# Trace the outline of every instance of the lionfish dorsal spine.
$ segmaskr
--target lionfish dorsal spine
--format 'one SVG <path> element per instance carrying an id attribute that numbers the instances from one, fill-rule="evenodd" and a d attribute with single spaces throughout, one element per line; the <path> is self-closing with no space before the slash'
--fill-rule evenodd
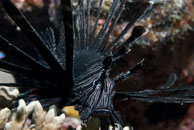
<path id="1" fill-rule="evenodd" d="M 87 19 L 86 24 L 86 49 L 88 50 L 89 49 L 90 39 L 90 14 L 91 4 L 91 0 L 87 0 L 87 15 L 86 16 L 87 18 L 86 21 Z"/>
<path id="2" fill-rule="evenodd" d="M 105 45 L 107 42 L 111 33 L 113 30 L 113 29 L 117 23 L 124 9 L 125 5 L 127 1 L 128 0 L 122 0 L 122 2 L 121 2 L 119 7 L 116 13 L 115 14 L 115 19 L 113 19 L 111 26 L 109 28 L 108 32 L 106 34 L 102 43 L 102 45 Z M 105 49 L 101 47 L 100 49 Z"/>
<path id="3" fill-rule="evenodd" d="M 115 12 L 117 5 L 118 5 L 120 0 L 113 0 L 113 1 L 112 5 L 110 9 L 110 13 L 109 13 L 105 22 L 103 25 L 101 30 L 100 31 L 92 44 L 94 45 L 94 48 L 98 50 L 102 43 L 102 40 L 104 40 L 104 36 L 106 32 L 113 17 L 116 11 Z"/>
<path id="4" fill-rule="evenodd" d="M 92 35 L 90 41 L 91 42 L 93 42 L 95 38 L 95 35 L 97 30 L 98 22 L 100 18 L 100 14 L 103 2 L 103 0 L 100 0 L 99 2 L 99 6 L 97 10 L 97 14 L 95 23 L 92 29 L 92 34 L 91 32 Z M 90 47 L 92 47 L 92 45 L 90 42 Z"/>
<path id="5" fill-rule="evenodd" d="M 138 12 L 134 14 L 132 18 L 130 17 L 128 21 L 129 21 L 127 25 L 126 26 L 119 35 L 108 47 L 103 50 L 103 54 L 107 55 L 108 54 L 110 53 L 115 46 L 117 46 L 120 40 L 129 30 L 134 24 L 146 11 L 153 3 L 149 2 L 145 2 L 141 8 L 138 9 L 140 10 L 136 11 Z"/>

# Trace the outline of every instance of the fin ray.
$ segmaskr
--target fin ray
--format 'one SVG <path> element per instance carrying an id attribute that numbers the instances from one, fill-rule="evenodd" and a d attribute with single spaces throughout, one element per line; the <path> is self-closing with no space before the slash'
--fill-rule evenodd
<path id="1" fill-rule="evenodd" d="M 2 0 L 2 3 L 4 8 L 9 15 L 21 29 L 31 41 L 35 46 L 38 50 L 41 55 L 48 64 L 52 69 L 58 71 L 58 72 L 62 72 L 64 71 L 60 65 L 51 53 L 46 47 L 44 42 L 38 33 L 29 22 L 25 17 L 15 6 L 10 0 Z"/>

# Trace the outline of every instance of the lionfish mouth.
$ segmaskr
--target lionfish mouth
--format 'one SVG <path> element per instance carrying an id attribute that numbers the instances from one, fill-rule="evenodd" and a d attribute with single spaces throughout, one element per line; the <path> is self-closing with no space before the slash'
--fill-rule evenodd
<path id="1" fill-rule="evenodd" d="M 110 110 L 102 108 L 98 108 L 100 109 L 96 109 L 93 113 L 92 115 L 95 117 L 105 117 L 113 115 L 112 114 L 110 111 Z"/>

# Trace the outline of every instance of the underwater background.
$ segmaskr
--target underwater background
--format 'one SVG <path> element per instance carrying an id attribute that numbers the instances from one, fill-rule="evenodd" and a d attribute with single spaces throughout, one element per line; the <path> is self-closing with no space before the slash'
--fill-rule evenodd
<path id="1" fill-rule="evenodd" d="M 140 71 L 132 76 L 127 80 L 119 84 L 116 89 L 122 92 L 149 89 L 153 89 L 165 83 L 171 73 L 176 73 L 178 79 L 175 85 L 178 86 L 194 86 L 194 0 L 173 0 L 169 1 L 159 0 L 153 0 L 154 4 L 153 7 L 134 25 L 143 25 L 147 30 L 147 34 L 137 40 L 131 51 L 117 63 L 113 65 L 112 76 L 113 77 L 121 72 L 126 71 L 144 58 L 144 65 Z M 134 130 L 194 130 L 194 104 L 175 104 L 153 103 L 149 103 L 130 99 L 125 101 L 115 102 L 116 110 L 120 111 L 122 118 L 132 126 Z M 40 32 L 51 26 L 54 28 L 57 26 L 56 19 L 58 15 L 56 10 L 59 6 L 59 0 L 12 0 L 15 4 L 25 15 L 34 27 Z M 34 56 L 36 56 L 35 51 L 32 51 L 33 46 L 29 46 L 27 38 L 6 14 L 1 5 L 0 6 L 0 34 L 19 47 L 24 48 L 24 50 Z M 62 122 L 58 123 L 63 125 L 62 129 L 65 130 L 70 125 L 75 128 L 79 126 L 80 124 L 78 113 L 71 108 L 65 108 L 64 111 L 67 117 L 65 123 Z M 111 36 L 113 39 L 118 36 L 121 30 L 126 24 L 126 17 L 130 16 L 129 10 L 131 8 L 129 3 L 126 7 L 121 19 L 115 28 Z M 3 91 L 13 92 L 13 90 L 8 90 L 4 88 L 0 90 L 0 109 L 2 110 L 8 104 L 14 100 L 14 98 L 5 97 Z M 99 22 L 99 31 L 104 22 L 104 19 L 107 15 L 113 0 L 105 0 L 102 11 L 104 18 L 102 17 Z M 6 82 L 14 79 L 21 82 L 21 79 L 15 74 L 14 78 L 9 75 L 1 74 L 0 76 L 1 82 Z M 0 58 L 5 58 L 9 61 L 14 60 L 13 56 L 4 54 L 3 52 L 0 52 Z M 93 0 L 93 7 L 98 2 L 98 0 Z M 0 118 L 0 127 L 1 125 L 1 116 Z M 129 0 L 130 2 L 134 0 Z"/>

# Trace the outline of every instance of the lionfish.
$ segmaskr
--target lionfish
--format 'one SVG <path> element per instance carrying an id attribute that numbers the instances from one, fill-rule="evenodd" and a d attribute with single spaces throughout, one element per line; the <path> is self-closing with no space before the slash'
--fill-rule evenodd
<path id="1" fill-rule="evenodd" d="M 112 63 L 116 62 L 123 56 L 127 54 L 130 46 L 137 39 L 147 32 L 142 26 L 137 26 L 133 28 L 131 35 L 127 40 L 123 40 L 124 35 L 131 29 L 136 21 L 151 7 L 153 3 L 149 1 L 145 2 L 141 1 L 137 1 L 129 2 L 133 5 L 131 7 L 132 15 L 127 17 L 128 23 L 117 37 L 110 43 L 108 43 L 109 38 L 123 11 L 128 0 L 113 0 L 108 14 L 104 23 L 99 32 L 97 32 L 98 24 L 101 14 L 102 5 L 104 0 L 99 0 L 99 4 L 96 11 L 96 18 L 93 27 L 91 24 L 92 0 L 77 0 L 77 9 L 72 11 L 72 5 L 71 0 L 61 0 L 61 9 L 63 20 L 59 30 L 59 39 L 56 40 L 54 31 L 51 27 L 46 29 L 47 30 L 39 34 L 22 13 L 15 6 L 10 0 L 1 0 L 3 6 L 8 15 L 9 15 L 21 30 L 28 38 L 37 50 L 37 54 L 39 58 L 32 56 L 7 40 L 4 37 L 0 36 L 0 47 L 3 52 L 11 55 L 19 61 L 22 61 L 23 65 L 8 61 L 0 60 L 0 66 L 1 70 L 12 74 L 16 74 L 26 79 L 31 82 L 1 83 L 0 85 L 13 86 L 24 88 L 29 88 L 29 90 L 23 93 L 21 93 L 18 99 L 24 98 L 26 100 L 30 101 L 30 99 L 39 100 L 46 106 L 47 105 L 54 104 L 61 107 L 73 104 L 80 114 L 80 119 L 85 123 L 87 122 L 90 116 L 97 117 L 108 124 L 113 126 L 117 123 L 123 126 L 124 124 L 119 114 L 115 111 L 113 103 L 114 100 L 120 100 L 128 98 L 151 102 L 180 103 L 189 103 L 194 102 L 191 94 L 178 95 L 156 96 L 157 93 L 166 92 L 189 91 L 190 88 L 181 87 L 177 88 L 172 88 L 173 85 L 176 79 L 176 75 L 172 74 L 167 82 L 159 88 L 133 92 L 116 92 L 115 89 L 116 84 L 129 78 L 132 74 L 137 72 L 142 66 L 143 60 L 126 72 L 120 74 L 111 79 L 109 75 L 112 68 Z M 72 14 L 73 11 L 77 13 Z"/>

